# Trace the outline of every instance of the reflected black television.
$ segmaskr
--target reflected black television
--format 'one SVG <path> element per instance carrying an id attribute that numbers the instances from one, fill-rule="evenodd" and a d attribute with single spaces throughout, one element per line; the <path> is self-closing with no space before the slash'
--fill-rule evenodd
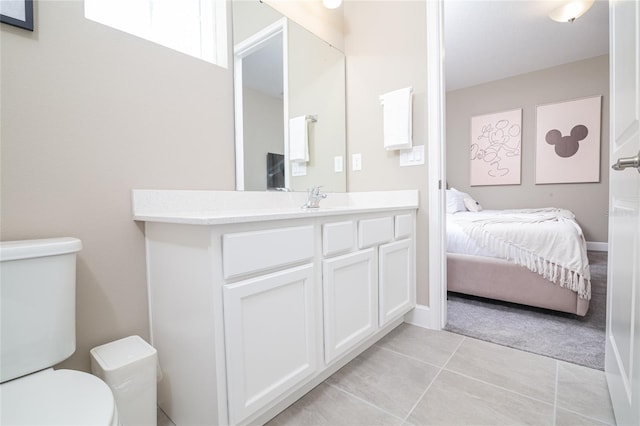
<path id="1" fill-rule="evenodd" d="M 285 159 L 283 154 L 267 153 L 267 189 L 285 188 L 284 169 L 284 163 Z"/>

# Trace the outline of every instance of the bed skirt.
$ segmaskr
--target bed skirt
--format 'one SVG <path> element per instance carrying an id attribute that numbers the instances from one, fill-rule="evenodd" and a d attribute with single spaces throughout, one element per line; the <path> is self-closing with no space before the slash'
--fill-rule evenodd
<path id="1" fill-rule="evenodd" d="M 577 293 L 548 281 L 538 274 L 530 271 L 523 267 L 501 259 L 476 256 L 453 253 L 447 253 L 447 286 L 449 291 L 553 310 L 584 316 L 587 312 L 589 307 L 589 301 L 578 297 Z"/>

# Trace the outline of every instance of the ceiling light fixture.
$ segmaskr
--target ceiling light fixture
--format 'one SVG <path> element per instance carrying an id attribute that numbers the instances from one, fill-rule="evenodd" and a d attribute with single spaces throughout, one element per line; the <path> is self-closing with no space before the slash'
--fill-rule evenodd
<path id="1" fill-rule="evenodd" d="M 589 10 L 593 4 L 595 0 L 575 0 L 566 3 L 550 12 L 549 17 L 553 20 L 559 22 L 568 22 L 572 23 L 576 19 L 581 16 Z"/>
<path id="2" fill-rule="evenodd" d="M 324 0 L 322 1 L 324 6 L 329 9 L 333 9 L 337 8 L 342 4 L 342 0 Z"/>

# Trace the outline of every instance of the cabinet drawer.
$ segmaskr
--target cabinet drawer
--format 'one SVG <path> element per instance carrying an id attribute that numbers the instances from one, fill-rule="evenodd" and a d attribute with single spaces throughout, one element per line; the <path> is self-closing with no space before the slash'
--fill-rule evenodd
<path id="1" fill-rule="evenodd" d="M 412 223 L 412 217 L 409 213 L 404 215 L 399 215 L 395 216 L 395 238 L 400 239 L 407 238 L 411 236 L 413 228 Z"/>
<path id="2" fill-rule="evenodd" d="M 380 218 L 359 220 L 358 229 L 358 245 L 360 249 L 391 241 L 394 235 L 394 226 L 393 217 L 384 217 Z"/>
<path id="3" fill-rule="evenodd" d="M 354 221 L 347 221 L 345 222 L 340 222 L 327 224 L 323 225 L 323 255 L 328 256 L 351 250 L 354 246 L 355 234 Z"/>
<path id="4" fill-rule="evenodd" d="M 294 264 L 312 259 L 314 255 L 314 238 L 313 225 L 305 226 L 227 234 L 223 235 L 223 276 L 227 279 L 251 273 Z"/>

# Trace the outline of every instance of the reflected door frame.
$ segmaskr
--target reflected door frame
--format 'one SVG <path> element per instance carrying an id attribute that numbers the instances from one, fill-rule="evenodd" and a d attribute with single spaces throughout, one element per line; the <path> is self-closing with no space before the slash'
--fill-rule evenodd
<path id="1" fill-rule="evenodd" d="M 287 18 L 282 18 L 248 38 L 234 45 L 234 98 L 235 120 L 235 150 L 236 190 L 245 190 L 244 167 L 244 130 L 243 107 L 243 59 L 261 49 L 275 37 L 282 34 L 283 64 L 283 117 L 285 164 L 285 188 L 290 187 L 290 171 L 288 165 L 289 139 L 288 132 L 288 113 L 289 109 L 288 100 L 288 51 L 287 47 L 288 33 Z"/>

